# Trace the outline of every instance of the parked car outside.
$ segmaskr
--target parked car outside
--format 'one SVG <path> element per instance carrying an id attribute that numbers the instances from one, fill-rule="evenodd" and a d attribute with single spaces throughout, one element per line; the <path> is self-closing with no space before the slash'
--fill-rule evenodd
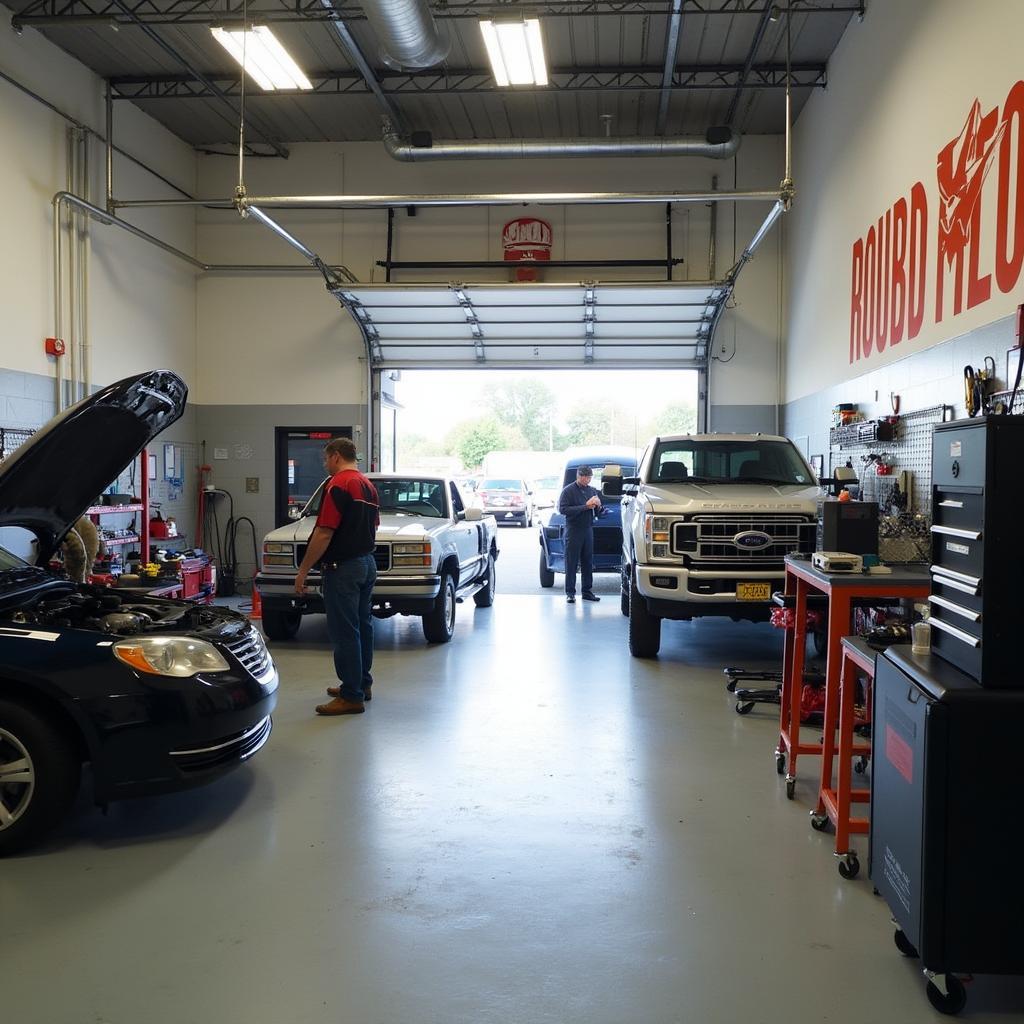
<path id="1" fill-rule="evenodd" d="M 535 507 L 538 511 L 544 509 L 551 508 L 555 506 L 563 486 L 561 475 L 553 475 L 537 479 L 533 482 L 534 500 Z"/>
<path id="2" fill-rule="evenodd" d="M 478 484 L 477 492 L 483 511 L 494 516 L 498 523 L 517 523 L 525 528 L 533 524 L 535 511 L 532 488 L 523 479 L 503 477 L 482 478 Z"/>
<path id="3" fill-rule="evenodd" d="M 245 762 L 263 746 L 271 732 L 279 676 L 260 634 L 244 616 L 232 610 L 158 598 L 104 586 L 76 583 L 46 568 L 65 536 L 94 500 L 158 434 L 182 415 L 188 391 L 183 381 L 171 371 L 159 370 L 122 380 L 73 405 L 39 431 L 0 466 L 0 526 L 17 540 L 34 541 L 34 563 L 0 547 L 0 854 L 12 853 L 41 839 L 68 811 L 78 790 L 83 762 L 90 762 L 94 800 L 103 806 L 116 799 L 184 789 L 210 781 Z"/>
<path id="4" fill-rule="evenodd" d="M 590 485 L 602 491 L 602 507 L 594 524 L 594 546 L 593 569 L 595 573 L 619 573 L 622 551 L 621 490 L 617 487 L 618 494 L 609 495 L 604 493 L 604 482 L 607 477 L 624 477 L 636 475 L 638 462 L 636 454 L 632 449 L 607 447 L 599 449 L 578 449 L 568 456 L 558 494 L 576 479 L 577 468 L 584 465 L 592 467 L 594 475 Z M 539 570 L 540 585 L 544 588 L 554 587 L 556 573 L 565 574 L 565 517 L 557 510 L 557 495 L 554 507 L 541 523 L 539 534 L 540 547 Z"/>

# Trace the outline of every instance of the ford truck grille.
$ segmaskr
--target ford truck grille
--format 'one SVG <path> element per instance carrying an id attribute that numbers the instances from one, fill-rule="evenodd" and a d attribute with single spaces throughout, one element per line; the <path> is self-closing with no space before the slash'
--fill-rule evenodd
<path id="1" fill-rule="evenodd" d="M 391 546 L 388 544 L 376 544 L 374 551 L 374 557 L 377 570 L 380 572 L 388 571 L 391 566 Z"/>
<path id="2" fill-rule="evenodd" d="M 686 521 L 673 524 L 672 543 L 672 554 L 684 554 L 694 563 L 712 562 L 737 566 L 754 565 L 766 567 L 773 564 L 781 564 L 786 555 L 814 548 L 815 523 L 806 517 L 790 515 L 771 515 L 747 516 L 725 514 L 693 516 Z M 735 543 L 734 537 L 751 532 L 763 533 L 771 540 L 763 547 L 748 549 Z"/>

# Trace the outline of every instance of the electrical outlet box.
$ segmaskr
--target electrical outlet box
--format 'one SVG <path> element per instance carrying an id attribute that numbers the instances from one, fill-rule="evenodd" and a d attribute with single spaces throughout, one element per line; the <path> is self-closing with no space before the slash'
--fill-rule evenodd
<path id="1" fill-rule="evenodd" d="M 246 477 L 246 493 L 259 493 L 260 487 L 260 479 L 257 477 Z"/>
<path id="2" fill-rule="evenodd" d="M 216 460 L 224 460 L 228 459 L 229 455 L 227 448 L 213 448 L 213 458 Z"/>

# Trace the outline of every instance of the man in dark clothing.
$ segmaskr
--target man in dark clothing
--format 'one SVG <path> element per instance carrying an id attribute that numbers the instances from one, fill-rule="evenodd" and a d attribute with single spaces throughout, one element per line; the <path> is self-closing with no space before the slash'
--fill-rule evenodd
<path id="1" fill-rule="evenodd" d="M 565 542 L 565 589 L 567 603 L 575 603 L 575 591 L 577 564 L 580 568 L 583 600 L 596 602 L 601 599 L 593 593 L 593 522 L 601 507 L 599 492 L 589 485 L 594 474 L 590 466 L 580 466 L 577 470 L 576 481 L 564 488 L 560 495 L 557 508 L 566 519 Z"/>
<path id="2" fill-rule="evenodd" d="M 322 588 L 329 635 L 334 647 L 334 664 L 341 686 L 327 688 L 332 700 L 315 708 L 318 715 L 344 715 L 364 713 L 364 702 L 371 699 L 373 647 L 372 594 L 376 573 L 374 554 L 376 530 L 379 523 L 379 498 L 374 484 L 358 471 L 356 447 L 349 438 L 337 438 L 329 442 L 324 448 L 324 464 L 331 477 L 325 488 L 316 525 L 296 577 L 295 591 L 303 595 L 308 572 L 315 565 L 321 562 Z"/>

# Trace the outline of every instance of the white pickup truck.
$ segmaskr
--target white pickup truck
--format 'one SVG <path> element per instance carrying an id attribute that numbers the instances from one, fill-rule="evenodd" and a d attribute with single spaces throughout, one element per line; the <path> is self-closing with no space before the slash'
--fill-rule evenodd
<path id="1" fill-rule="evenodd" d="M 495 561 L 498 556 L 496 520 L 475 507 L 468 507 L 451 478 L 413 474 L 367 474 L 379 493 L 381 522 L 376 535 L 375 556 L 378 572 L 373 594 L 374 615 L 382 618 L 397 614 L 422 616 L 425 639 L 433 643 L 447 643 L 453 636 L 457 602 L 472 595 L 477 607 L 490 607 L 495 595 Z M 299 519 L 267 534 L 263 542 L 262 567 L 255 582 L 261 596 L 263 630 L 272 641 L 294 639 L 304 614 L 322 613 L 321 578 L 316 568 L 308 575 L 306 596 L 295 594 L 294 581 L 319 511 L 325 481 L 303 509 Z"/>
<path id="2" fill-rule="evenodd" d="M 662 619 L 688 620 L 703 615 L 726 616 L 736 620 L 766 620 L 770 613 L 772 592 L 784 583 L 784 556 L 814 549 L 817 518 L 817 485 L 813 472 L 788 438 L 767 435 L 711 434 L 655 437 L 646 449 L 636 477 L 623 479 L 622 612 L 629 617 L 629 647 L 634 657 L 651 658 L 659 652 Z"/>

